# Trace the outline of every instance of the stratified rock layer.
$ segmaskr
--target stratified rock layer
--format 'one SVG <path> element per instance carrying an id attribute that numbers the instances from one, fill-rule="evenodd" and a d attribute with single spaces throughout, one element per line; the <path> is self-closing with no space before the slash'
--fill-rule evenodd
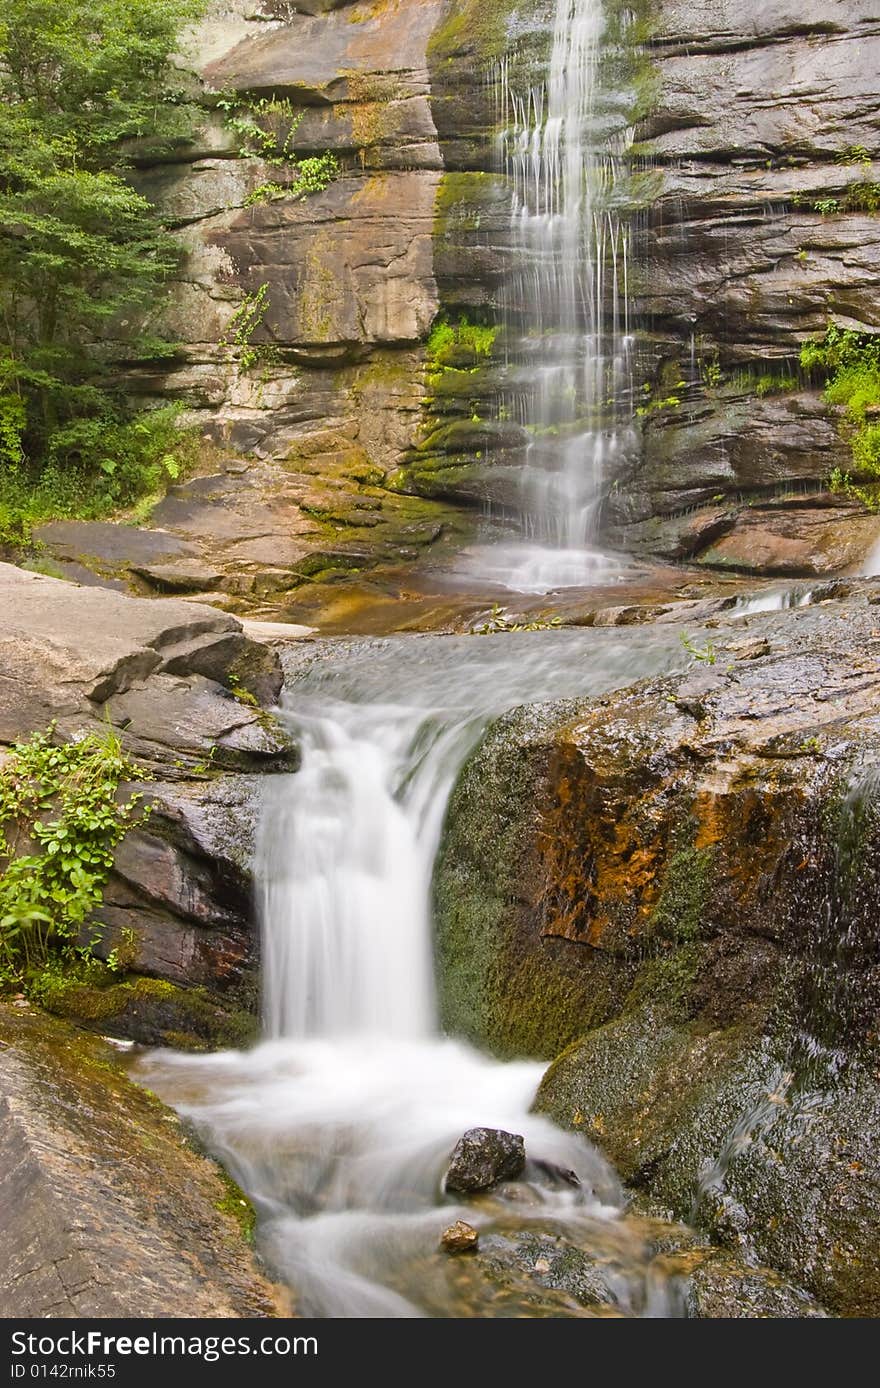
<path id="1" fill-rule="evenodd" d="M 678 535 L 679 557 L 697 554 L 707 563 L 768 572 L 811 574 L 857 566 L 870 546 L 870 522 L 853 513 L 824 514 L 823 485 L 832 469 L 852 467 L 850 450 L 838 431 L 839 418 L 799 368 L 799 349 L 806 337 L 823 334 L 829 319 L 858 330 L 876 331 L 880 274 L 880 220 L 858 205 L 858 186 L 876 186 L 880 164 L 880 81 L 874 56 L 880 19 L 847 0 L 832 8 L 813 3 L 734 4 L 721 0 L 686 5 L 666 0 L 653 15 L 647 53 L 652 71 L 650 99 L 636 134 L 635 156 L 660 179 L 634 235 L 632 272 L 638 315 L 648 332 L 645 348 L 648 379 L 642 460 L 616 488 L 608 507 L 613 536 L 626 546 L 665 554 Z M 802 496 L 794 533 L 786 511 L 763 504 L 778 493 Z M 696 539 L 700 517 L 712 513 L 715 534 Z M 757 516 L 741 508 L 744 496 L 763 506 Z M 753 546 L 751 533 L 756 523 L 763 536 Z"/>
<path id="2" fill-rule="evenodd" d="M 261 775 L 294 771 L 298 755 L 283 727 L 260 703 L 273 705 L 283 682 L 277 651 L 246 635 L 237 619 L 215 609 L 172 599 L 154 603 L 96 587 L 84 587 L 0 564 L 0 595 L 5 619 L 0 644 L 0 746 L 13 744 L 54 723 L 59 739 L 111 729 L 151 779 L 136 785 L 149 814 L 121 842 L 98 916 L 99 936 L 93 947 L 103 957 L 114 951 L 133 977 L 103 989 L 57 979 L 47 986 L 46 1005 L 91 1026 L 154 1044 L 241 1044 L 254 1032 L 257 952 L 252 903 L 252 870 Z"/>

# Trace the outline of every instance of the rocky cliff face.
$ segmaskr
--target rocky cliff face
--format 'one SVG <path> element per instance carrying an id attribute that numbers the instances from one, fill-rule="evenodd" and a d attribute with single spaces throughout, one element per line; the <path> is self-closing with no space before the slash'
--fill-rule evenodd
<path id="1" fill-rule="evenodd" d="M 647 48 L 655 83 L 649 109 L 636 129 L 633 155 L 662 177 L 658 192 L 635 227 L 634 266 L 638 315 L 647 330 L 645 345 L 653 404 L 645 419 L 643 456 L 611 497 L 608 522 L 627 547 L 722 566 L 802 574 L 842 568 L 863 556 L 870 527 L 846 510 L 830 509 L 822 486 L 831 469 L 851 463 L 834 415 L 798 368 L 799 345 L 810 335 L 822 334 L 830 318 L 863 332 L 879 328 L 880 224 L 875 211 L 859 210 L 853 190 L 877 180 L 880 134 L 877 63 L 873 59 L 879 20 L 858 5 L 730 4 L 713 0 L 706 3 L 663 3 L 654 10 Z"/>
<path id="2" fill-rule="evenodd" d="M 546 73 L 554 9 L 550 0 L 389 0 L 385 3 L 293 7 L 267 3 L 217 6 L 195 43 L 206 104 L 231 91 L 247 100 L 284 99 L 299 120 L 291 144 L 302 155 L 333 151 L 342 173 L 326 190 L 299 200 L 252 201 L 274 171 L 261 159 L 240 159 L 237 137 L 216 105 L 185 161 L 144 171 L 143 182 L 176 220 L 189 255 L 169 324 L 185 344 L 186 361 L 154 387 L 185 399 L 223 442 L 277 461 L 261 484 L 315 515 L 296 472 L 333 476 L 341 491 L 322 517 L 340 528 L 390 518 L 400 490 L 466 503 L 513 504 L 528 436 L 509 421 L 511 395 L 530 388 L 506 365 L 503 334 L 477 359 L 465 342 L 438 361 L 427 338 L 437 314 L 499 326 L 501 287 L 511 268 L 510 206 L 497 152 L 499 63 L 510 90 L 525 92 Z M 608 4 L 604 96 L 633 125 L 618 195 L 620 215 L 633 218 L 630 281 L 639 333 L 640 438 L 627 452 L 607 505 L 606 529 L 616 543 L 668 557 L 773 572 L 829 572 L 859 561 L 875 536 L 877 524 L 826 495 L 823 481 L 849 458 L 830 409 L 796 366 L 801 341 L 823 330 L 830 316 L 859 329 L 875 329 L 879 255 L 877 215 L 847 208 L 848 189 L 875 178 L 869 162 L 878 155 L 878 81 L 870 44 L 879 22 L 844 0 L 830 17 L 818 6 L 666 2 L 623 20 L 615 3 Z M 223 340 L 242 298 L 264 287 L 268 309 L 252 337 L 279 350 L 272 363 L 245 373 Z M 375 491 L 362 504 L 350 497 L 372 483 Z"/>
<path id="3" fill-rule="evenodd" d="M 546 79 L 555 8 L 552 0 L 382 0 L 295 6 L 264 0 L 216 0 L 188 49 L 202 120 L 193 141 L 158 161 L 145 149 L 138 182 L 164 207 L 186 254 L 164 321 L 182 347 L 170 370 L 133 372 L 132 387 L 151 399 L 179 398 L 216 448 L 201 477 L 175 488 L 152 519 L 170 550 L 157 576 L 138 546 L 48 528 L 40 537 L 51 554 L 143 592 L 201 590 L 228 607 L 309 617 L 311 589 L 369 568 L 394 569 L 463 540 L 476 507 L 515 512 L 530 435 L 517 421 L 536 380 L 510 353 L 518 306 L 503 305 L 514 259 L 509 183 L 500 169 L 501 88 L 522 95 Z M 608 540 L 623 549 L 722 568 L 797 574 L 838 572 L 859 565 L 877 537 L 878 525 L 858 504 L 826 492 L 828 474 L 851 460 L 836 412 L 798 366 L 799 345 L 834 320 L 861 331 L 877 329 L 878 218 L 857 190 L 876 187 L 880 96 L 871 46 L 880 22 L 845 0 L 829 15 L 819 6 L 642 1 L 634 8 L 608 0 L 600 101 L 618 148 L 615 208 L 630 237 L 628 284 L 636 326 L 633 425 L 613 466 L 603 523 Z M 333 155 L 338 170 L 328 185 L 299 198 L 279 194 L 281 147 L 300 159 Z M 240 122 L 256 119 L 275 139 L 258 154 Z M 451 331 L 441 345 L 431 327 L 439 321 Z"/>

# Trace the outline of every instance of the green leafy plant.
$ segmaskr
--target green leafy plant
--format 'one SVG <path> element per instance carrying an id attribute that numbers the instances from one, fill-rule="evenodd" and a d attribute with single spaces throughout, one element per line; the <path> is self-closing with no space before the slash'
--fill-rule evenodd
<path id="1" fill-rule="evenodd" d="M 145 779 L 143 771 L 125 754 L 114 731 L 87 734 L 67 744 L 57 744 L 54 726 L 14 746 L 0 768 L 0 968 L 5 979 L 21 979 L 31 970 L 44 966 L 51 957 L 82 957 L 82 937 L 100 903 L 117 846 L 133 823 L 142 821 L 145 811 L 139 793 L 120 794 L 124 783 Z"/>
<path id="2" fill-rule="evenodd" d="M 715 390 L 723 383 L 724 375 L 718 354 L 703 362 L 701 368 L 701 373 L 704 383 L 709 390 Z"/>
<path id="3" fill-rule="evenodd" d="M 860 211 L 873 214 L 880 210 L 880 183 L 870 180 L 860 180 L 849 185 L 844 196 L 843 204 L 846 210 L 855 212 Z"/>
<path id="4" fill-rule="evenodd" d="M 253 343 L 253 336 L 263 325 L 269 306 L 269 283 L 262 283 L 254 293 L 246 295 L 242 302 L 233 314 L 220 344 L 237 350 L 238 364 L 242 372 L 247 372 L 260 363 L 270 363 L 277 359 L 277 350 L 272 343 Z"/>
<path id="5" fill-rule="evenodd" d="M 296 157 L 292 154 L 292 144 L 303 115 L 297 115 L 289 99 L 273 97 L 249 100 L 234 93 L 223 93 L 215 105 L 223 112 L 226 126 L 238 139 L 238 155 L 242 158 L 258 158 L 265 162 L 279 166 Z M 278 126 L 286 126 L 282 136 Z"/>
<path id="6" fill-rule="evenodd" d="M 868 151 L 864 146 L 856 144 L 848 147 L 836 156 L 835 162 L 842 166 L 863 165 L 870 165 L 872 161 Z"/>
<path id="7" fill-rule="evenodd" d="M 237 136 L 239 157 L 258 160 L 285 171 L 286 179 L 284 183 L 274 180 L 263 183 L 245 198 L 244 205 L 251 206 L 283 198 L 299 198 L 323 192 L 338 175 L 341 167 L 337 158 L 328 151 L 316 156 L 298 158 L 293 149 L 294 138 L 302 120 L 302 114 L 297 114 L 289 100 L 274 97 L 251 101 L 234 94 L 224 94 L 216 105 L 224 113 L 226 126 Z"/>
<path id="8" fill-rule="evenodd" d="M 769 395 L 783 393 L 798 389 L 798 382 L 796 378 L 790 375 L 776 375 L 768 373 L 758 377 L 754 385 L 754 392 L 760 399 Z"/>
<path id="9" fill-rule="evenodd" d="M 831 322 L 823 337 L 809 340 L 801 349 L 801 363 L 805 370 L 822 373 L 826 378 L 825 397 L 828 402 L 841 408 L 840 433 L 850 443 L 853 465 L 852 471 L 833 470 L 829 477 L 830 490 L 852 496 L 873 511 L 880 507 L 880 494 L 870 485 L 880 481 L 880 421 L 876 417 L 880 411 L 880 335 L 860 334 Z"/>
<path id="10" fill-rule="evenodd" d="M 680 637 L 681 643 L 687 653 L 700 663 L 715 665 L 717 658 L 717 652 L 714 646 L 710 641 L 705 647 L 699 647 L 687 633 L 681 632 Z"/>
<path id="11" fill-rule="evenodd" d="M 199 452 L 197 431 L 180 426 L 181 406 L 171 405 L 143 412 L 126 421 L 111 414 L 77 418 L 58 428 L 52 437 L 44 464 L 37 469 L 24 462 L 9 463 L 0 470 L 0 542 L 17 545 L 28 544 L 32 526 L 53 517 L 80 517 L 98 519 L 132 506 L 152 508 L 170 484 L 184 474 Z"/>
<path id="12" fill-rule="evenodd" d="M 550 617 L 539 617 L 525 622 L 506 613 L 500 604 L 494 604 L 488 620 L 472 629 L 472 634 L 486 635 L 507 632 L 532 632 L 559 628 L 562 624 L 562 618 L 557 615 Z"/>
<path id="13" fill-rule="evenodd" d="M 682 397 L 680 393 L 686 389 L 687 383 L 683 380 L 679 380 L 672 388 L 671 393 L 664 396 L 659 393 L 652 393 L 653 388 L 648 382 L 642 387 L 644 399 L 644 403 L 636 408 L 635 413 L 637 417 L 646 417 L 654 413 L 676 408 L 682 404 Z"/>
<path id="14" fill-rule="evenodd" d="M 270 181 L 260 185 L 244 198 L 243 205 L 248 207 L 279 200 L 287 196 L 287 187 L 276 182 Z"/>

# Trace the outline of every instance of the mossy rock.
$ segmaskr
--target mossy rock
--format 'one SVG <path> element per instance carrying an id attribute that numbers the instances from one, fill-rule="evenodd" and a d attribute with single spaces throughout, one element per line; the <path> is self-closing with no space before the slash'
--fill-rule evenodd
<path id="1" fill-rule="evenodd" d="M 85 1029 L 134 1040 L 143 1044 L 197 1050 L 246 1046 L 258 1039 L 259 1029 L 256 1015 L 240 1007 L 226 1006 L 203 988 L 184 989 L 163 980 L 133 975 L 121 981 L 102 986 L 59 975 L 46 978 L 39 990 L 40 1003 L 48 1012 L 73 1022 Z"/>

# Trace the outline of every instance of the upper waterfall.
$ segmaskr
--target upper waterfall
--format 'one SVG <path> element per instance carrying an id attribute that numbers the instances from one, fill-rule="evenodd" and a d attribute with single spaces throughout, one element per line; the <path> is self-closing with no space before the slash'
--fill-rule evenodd
<path id="1" fill-rule="evenodd" d="M 509 178 L 512 192 L 512 266 L 504 291 L 503 311 L 514 382 L 509 409 L 530 435 L 521 493 L 521 525 L 534 550 L 514 555 L 510 586 L 541 589 L 584 582 L 608 564 L 590 547 L 596 536 L 607 469 L 619 449 L 630 410 L 632 337 L 628 301 L 628 230 L 614 213 L 615 153 L 620 137 L 608 122 L 601 77 L 606 21 L 602 0 L 557 0 L 551 57 L 546 80 L 523 94 L 512 87 L 510 60 L 501 60 L 496 73 L 499 109 L 499 160 Z"/>

